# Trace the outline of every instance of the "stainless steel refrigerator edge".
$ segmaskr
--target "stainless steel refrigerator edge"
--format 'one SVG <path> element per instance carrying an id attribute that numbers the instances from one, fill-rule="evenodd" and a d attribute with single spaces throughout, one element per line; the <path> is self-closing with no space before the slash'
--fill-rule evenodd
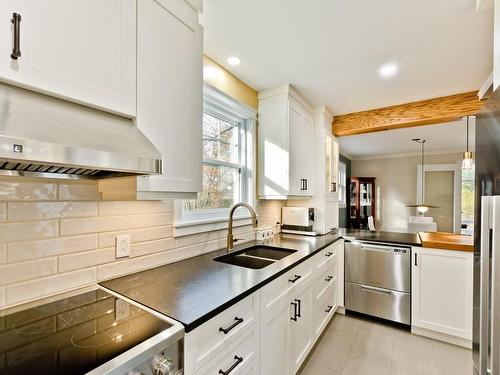
<path id="1" fill-rule="evenodd" d="M 499 362 L 500 352 L 499 348 L 500 334 L 499 330 L 500 320 L 499 310 L 494 307 L 500 303 L 500 268 L 493 263 L 499 263 L 500 257 L 500 195 L 500 91 L 496 90 L 486 102 L 484 107 L 476 118 L 475 163 L 475 218 L 474 255 L 474 294 L 473 349 L 474 371 L 475 375 L 500 374 Z"/>

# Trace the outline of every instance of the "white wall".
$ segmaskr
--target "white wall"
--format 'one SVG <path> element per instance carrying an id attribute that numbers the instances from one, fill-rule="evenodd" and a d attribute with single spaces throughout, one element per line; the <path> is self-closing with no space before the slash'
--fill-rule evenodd
<path id="1" fill-rule="evenodd" d="M 415 203 L 417 186 L 417 167 L 420 163 L 420 156 L 374 159 L 356 160 L 352 160 L 352 176 L 359 177 L 376 177 L 377 207 L 377 219 L 376 226 L 378 230 L 403 232 L 407 232 L 407 225 L 408 217 L 415 214 L 415 210 L 407 207 L 406 205 Z M 461 159 L 462 155 L 457 153 L 452 154 L 426 155 L 425 160 L 425 164 L 451 164 L 455 163 Z"/>

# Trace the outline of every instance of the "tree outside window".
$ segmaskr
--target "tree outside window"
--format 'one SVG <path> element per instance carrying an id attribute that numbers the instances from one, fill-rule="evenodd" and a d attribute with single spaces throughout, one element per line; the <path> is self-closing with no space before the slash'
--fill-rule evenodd
<path id="1" fill-rule="evenodd" d="M 197 199 L 186 200 L 184 204 L 184 210 L 191 211 L 221 209 L 227 209 L 242 199 L 242 175 L 245 171 L 244 158 L 242 154 L 241 146 L 244 135 L 244 127 L 242 122 L 237 122 L 213 111 L 206 110 L 203 115 L 203 192 L 199 193 Z"/>

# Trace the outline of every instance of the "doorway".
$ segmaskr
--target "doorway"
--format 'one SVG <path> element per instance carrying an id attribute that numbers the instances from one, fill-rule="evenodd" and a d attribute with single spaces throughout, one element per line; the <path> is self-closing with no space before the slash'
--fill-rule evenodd
<path id="1" fill-rule="evenodd" d="M 461 229 L 461 193 L 462 175 L 460 165 L 456 164 L 430 164 L 424 166 L 424 175 L 422 176 L 421 169 L 421 165 L 418 166 L 417 175 L 417 201 L 421 201 L 422 194 L 425 199 L 425 203 L 438 208 L 429 208 L 425 216 L 432 217 L 437 226 L 437 232 L 449 232 L 460 233 Z M 422 178 L 425 180 L 422 185 Z M 424 191 L 422 192 L 422 186 L 424 187 Z"/>

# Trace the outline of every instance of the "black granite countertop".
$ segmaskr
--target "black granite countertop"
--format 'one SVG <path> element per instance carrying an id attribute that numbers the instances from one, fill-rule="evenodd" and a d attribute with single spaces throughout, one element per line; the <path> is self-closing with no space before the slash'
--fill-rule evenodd
<path id="1" fill-rule="evenodd" d="M 390 232 L 380 231 L 358 230 L 348 229 L 341 232 L 343 237 L 347 240 L 351 238 L 361 241 L 381 242 L 385 243 L 394 244 L 402 244 L 412 246 L 421 246 L 421 242 L 418 233 L 408 233 Z"/>
<path id="2" fill-rule="evenodd" d="M 182 323 L 187 333 L 252 293 L 319 251 L 337 241 L 342 235 L 334 233 L 316 237 L 280 234 L 264 244 L 298 251 L 262 269 L 249 269 L 212 260 L 221 255 L 226 254 L 226 250 L 221 250 L 125 276 L 102 282 L 100 285 L 133 300 Z M 252 241 L 235 247 L 234 252 L 256 245 L 262 245 L 263 241 Z"/>
<path id="3" fill-rule="evenodd" d="M 394 243 L 416 246 L 421 246 L 418 234 L 386 232 L 375 232 L 363 230 L 339 230 L 338 233 L 314 237 L 286 234 L 280 234 L 264 244 L 298 251 L 262 269 L 249 269 L 212 260 L 227 253 L 224 249 L 144 271 L 106 281 L 99 283 L 103 286 L 184 324 L 187 333 L 286 272 L 312 255 L 342 238 L 377 242 Z M 263 241 L 252 241 L 235 247 L 234 252 L 256 245 L 263 245 Z"/>

